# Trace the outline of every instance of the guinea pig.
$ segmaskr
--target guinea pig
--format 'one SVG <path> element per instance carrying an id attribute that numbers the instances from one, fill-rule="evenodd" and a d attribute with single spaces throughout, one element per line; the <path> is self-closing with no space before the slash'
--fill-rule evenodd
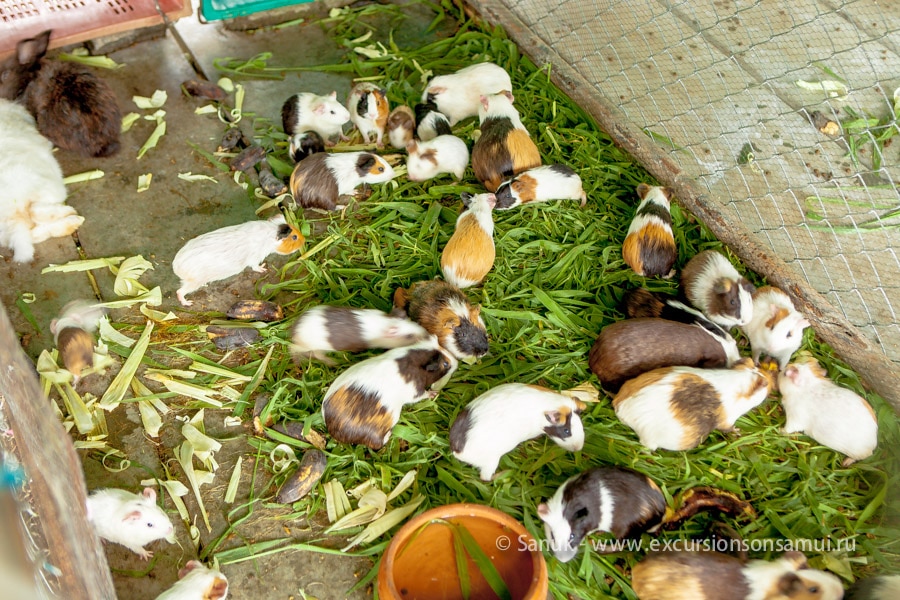
<path id="1" fill-rule="evenodd" d="M 493 266 L 495 258 L 495 248 L 493 237 L 494 225 L 491 212 L 496 202 L 494 194 L 487 193 L 475 195 L 464 192 L 461 196 L 465 209 L 457 219 L 455 231 L 442 252 L 441 259 L 441 270 L 446 280 L 461 289 L 480 283 Z"/>
<path id="2" fill-rule="evenodd" d="M 407 172 L 410 180 L 419 182 L 431 179 L 442 173 L 451 173 L 458 181 L 462 179 L 469 161 L 469 151 L 464 141 L 454 135 L 440 135 L 429 141 L 411 141 L 405 146 L 408 153 L 407 164 Z"/>
<path id="3" fill-rule="evenodd" d="M 878 575 L 856 581 L 847 591 L 843 600 L 895 600 L 900 597 L 900 575 Z"/>
<path id="4" fill-rule="evenodd" d="M 437 390 L 450 376 L 457 366 L 456 360 L 439 346 L 437 337 L 430 337 L 413 345 L 389 350 L 382 354 L 359 362 L 342 372 L 330 386 L 324 397 L 322 409 L 326 427 L 331 435 L 340 443 L 361 444 L 377 451 L 386 444 L 393 428 L 399 420 L 402 407 L 436 395 Z"/>
<path id="5" fill-rule="evenodd" d="M 691 324 L 656 318 L 635 318 L 616 322 L 604 327 L 595 341 L 589 353 L 589 368 L 599 379 L 603 387 L 612 392 L 617 392 L 626 381 L 658 368 L 674 366 L 685 366 L 709 368 L 729 367 L 740 359 L 737 343 L 728 332 L 711 323 L 706 327 L 700 323 Z"/>
<path id="6" fill-rule="evenodd" d="M 371 143 L 371 134 L 375 134 L 375 141 L 378 148 L 383 148 L 383 138 L 390 111 L 389 103 L 385 90 L 370 82 L 359 82 L 352 87 L 349 94 L 347 104 L 351 122 L 355 125 L 362 135 L 364 143 Z"/>
<path id="7" fill-rule="evenodd" d="M 845 468 L 854 462 L 871 456 L 877 445 L 878 427 L 876 415 L 867 401 L 851 390 L 837 385 L 827 377 L 827 373 L 813 357 L 806 357 L 788 365 L 779 375 L 778 380 L 786 421 L 783 432 L 787 434 L 798 432 L 803 432 L 821 444 L 848 456 L 842 463 Z"/>
<path id="8" fill-rule="evenodd" d="M 587 405 L 541 386 L 516 383 L 509 383 L 497 386 L 480 395 L 459 412 L 451 427 L 449 436 L 451 449 L 456 459 L 479 468 L 481 480 L 491 480 L 503 455 L 513 450 L 521 443 L 545 434 L 554 442 L 568 451 L 580 451 L 584 443 L 584 429 L 579 416 Z"/>
<path id="9" fill-rule="evenodd" d="M 436 105 L 432 102 L 425 102 L 418 104 L 414 107 L 416 127 L 416 136 L 422 141 L 429 141 L 441 135 L 452 135 L 451 127 L 446 115 L 438 111 Z"/>
<path id="10" fill-rule="evenodd" d="M 296 164 L 290 178 L 290 189 L 295 202 L 305 208 L 314 208 L 329 211 L 341 209 L 347 206 L 341 203 L 340 197 L 352 194 L 357 187 L 363 184 L 383 183 L 391 180 L 395 174 L 393 168 L 382 158 L 376 154 L 365 152 L 347 152 L 343 153 L 319 153 L 311 155 Z"/>
<path id="11" fill-rule="evenodd" d="M 691 304 L 699 309 L 713 321 L 725 327 L 741 326 L 751 321 L 753 314 L 753 303 L 752 298 L 755 288 L 748 280 L 741 276 L 725 256 L 715 250 L 706 250 L 697 254 L 685 265 L 681 275 L 681 287 L 686 297 Z"/>
<path id="12" fill-rule="evenodd" d="M 503 182 L 496 190 L 497 202 L 497 209 L 504 210 L 510 209 L 520 205 L 566 199 L 580 199 L 582 208 L 586 203 L 587 197 L 583 189 L 582 181 L 575 171 L 566 165 L 556 164 L 536 167 L 519 174 L 511 180 Z"/>
<path id="13" fill-rule="evenodd" d="M 107 313 L 107 309 L 92 301 L 76 300 L 68 303 L 64 306 L 59 317 L 51 321 L 50 330 L 53 335 L 65 368 L 73 374 L 73 384 L 78 382 L 84 369 L 93 366 L 94 332 L 98 327 L 100 319 Z"/>
<path id="14" fill-rule="evenodd" d="M 640 443 L 651 450 L 660 448 L 677 451 L 695 449 L 715 428 L 725 432 L 736 431 L 734 424 L 737 419 L 766 400 L 774 385 L 774 374 L 769 370 L 756 367 L 750 358 L 743 358 L 730 369 L 708 369 L 680 366 L 660 368 L 643 374 L 625 383 L 613 400 L 613 406 L 619 419 L 638 433 Z"/>
<path id="15" fill-rule="evenodd" d="M 87 516 L 98 536 L 109 541 L 122 545 L 139 555 L 144 560 L 149 559 L 153 553 L 142 548 L 149 543 L 163 538 L 174 544 L 174 528 L 166 513 L 156 505 L 156 490 L 148 487 L 139 495 L 121 489 L 107 488 L 93 491 L 87 498 Z"/>
<path id="16" fill-rule="evenodd" d="M 645 277 L 659 276 L 670 279 L 675 273 L 673 266 L 677 258 L 677 251 L 672 230 L 672 221 L 670 213 L 670 200 L 672 193 L 669 188 L 640 183 L 637 187 L 637 192 L 641 201 L 631 223 L 622 247 L 623 260 L 639 275 Z"/>
<path id="17" fill-rule="evenodd" d="M 291 136 L 290 140 L 289 153 L 293 161 L 297 163 L 312 154 L 325 152 L 325 143 L 321 136 L 315 131 L 302 131 Z"/>
<path id="18" fill-rule="evenodd" d="M 448 282 L 437 280 L 415 282 L 410 288 L 398 288 L 395 292 L 393 300 L 394 314 L 406 316 L 420 324 L 431 334 L 437 336 L 441 346 L 458 359 L 471 362 L 489 351 L 489 343 L 485 325 L 480 315 L 480 306 L 473 307 L 460 289 Z"/>
<path id="19" fill-rule="evenodd" d="M 190 560 L 178 573 L 179 581 L 162 594 L 158 596 L 155 600 L 226 600 L 228 593 L 228 580 L 220 571 L 206 567 L 198 560 Z"/>
<path id="20" fill-rule="evenodd" d="M 843 589 L 839 579 L 831 573 L 808 568 L 805 556 L 797 552 L 787 552 L 775 561 L 753 560 L 744 562 L 734 556 L 713 552 L 691 552 L 665 551 L 649 554 L 632 568 L 632 587 L 639 600 L 717 600 L 724 598 L 731 600 L 841 600 Z"/>
<path id="21" fill-rule="evenodd" d="M 350 119 L 350 112 L 336 99 L 336 90 L 329 95 L 323 96 L 308 92 L 299 93 L 287 98 L 282 107 L 282 115 L 283 131 L 289 138 L 297 134 L 307 131 L 314 131 L 320 135 L 328 146 L 334 146 L 333 138 L 338 135 L 344 142 L 348 139 L 343 132 L 343 127 Z"/>
<path id="22" fill-rule="evenodd" d="M 810 325 L 809 321 L 796 311 L 789 296 L 779 289 L 769 286 L 764 286 L 757 289 L 752 296 L 753 308 L 752 319 L 741 327 L 751 343 L 753 360 L 758 362 L 761 355 L 767 355 L 777 359 L 780 369 L 784 369 L 794 352 L 798 350 L 803 340 L 803 330 Z"/>
<path id="23" fill-rule="evenodd" d="M 395 348 L 410 345 L 426 338 L 430 335 L 424 328 L 412 321 L 391 316 L 377 309 L 370 309 L 321 305 L 310 308 L 300 316 L 293 327 L 292 340 L 292 351 L 296 356 L 310 355 L 327 364 L 334 363 L 325 353 L 332 351 L 358 352 L 373 348 Z"/>
<path id="24" fill-rule="evenodd" d="M 390 113 L 388 117 L 385 129 L 389 142 L 393 148 L 404 149 L 409 142 L 413 140 L 416 130 L 416 121 L 412 109 L 405 105 L 401 105 L 394 108 Z"/>
<path id="25" fill-rule="evenodd" d="M 176 294 L 182 305 L 191 306 L 192 302 L 184 297 L 211 282 L 224 279 L 238 274 L 248 267 L 259 273 L 265 272 L 264 260 L 272 253 L 288 255 L 300 249 L 305 241 L 304 236 L 295 228 L 287 224 L 283 215 L 280 214 L 268 220 L 258 220 L 222 228 L 203 234 L 188 241 L 176 254 L 172 262 L 173 272 L 181 278 L 181 285 Z"/>
<path id="26" fill-rule="evenodd" d="M 451 126 L 464 119 L 478 114 L 481 96 L 495 94 L 512 88 L 510 76 L 505 70 L 496 64 L 485 62 L 460 69 L 453 74 L 436 76 L 429 81 L 423 93 L 422 102 L 434 102 L 438 111 L 446 115 Z"/>
<path id="27" fill-rule="evenodd" d="M 473 146 L 471 155 L 473 171 L 477 179 L 491 192 L 495 192 L 502 182 L 530 169 L 540 166 L 541 158 L 539 151 L 522 123 L 518 112 L 513 105 L 513 95 L 508 91 L 481 97 L 481 104 L 478 112 L 481 124 L 481 135 Z"/>

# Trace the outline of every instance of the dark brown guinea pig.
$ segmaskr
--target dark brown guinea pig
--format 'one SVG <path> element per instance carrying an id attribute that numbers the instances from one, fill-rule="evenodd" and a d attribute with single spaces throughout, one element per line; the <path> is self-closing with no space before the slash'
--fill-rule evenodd
<path id="1" fill-rule="evenodd" d="M 472 361 L 487 353 L 489 348 L 488 339 L 485 325 L 480 315 L 480 307 L 472 307 L 464 293 L 450 283 L 439 280 L 430 280 L 415 283 L 407 289 L 399 287 L 394 293 L 394 314 L 408 317 L 422 326 L 430 333 L 437 336 L 441 346 L 447 350 L 457 358 L 464 361 Z"/>

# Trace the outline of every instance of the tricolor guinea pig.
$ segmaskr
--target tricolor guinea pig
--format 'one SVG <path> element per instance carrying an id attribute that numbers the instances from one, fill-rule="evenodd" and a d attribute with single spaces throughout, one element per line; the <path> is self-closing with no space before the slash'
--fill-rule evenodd
<path id="1" fill-rule="evenodd" d="M 93 491 L 87 498 L 87 517 L 99 537 L 124 546 L 146 560 L 154 554 L 142 547 L 158 539 L 164 539 L 174 544 L 174 528 L 168 516 L 156 503 L 157 496 L 155 489 L 147 487 L 140 495 L 117 488 L 106 488 Z"/>
<path id="2" fill-rule="evenodd" d="M 341 197 L 352 194 L 357 187 L 363 184 L 383 183 L 391 180 L 395 174 L 393 168 L 382 158 L 374 153 L 362 152 L 347 152 L 343 153 L 319 153 L 311 155 L 296 164 L 290 178 L 290 189 L 295 202 L 304 208 L 311 208 L 332 211 L 344 208 Z"/>
<path id="3" fill-rule="evenodd" d="M 438 110 L 434 102 L 423 102 L 414 106 L 416 129 L 416 137 L 422 141 L 429 141 L 441 135 L 452 135 L 450 123 L 446 116 Z"/>
<path id="4" fill-rule="evenodd" d="M 803 330 L 810 325 L 809 321 L 796 311 L 789 296 L 779 289 L 769 286 L 764 286 L 757 289 L 752 296 L 753 308 L 752 319 L 741 328 L 750 340 L 753 359 L 758 362 L 761 355 L 771 356 L 777 360 L 780 368 L 784 369 L 794 352 L 799 349 L 803 339 Z"/>
<path id="5" fill-rule="evenodd" d="M 734 424 L 737 419 L 766 400 L 774 385 L 774 375 L 770 370 L 757 368 L 749 358 L 743 358 L 730 369 L 705 369 L 681 366 L 661 368 L 643 374 L 625 383 L 613 400 L 613 406 L 619 419 L 638 433 L 640 443 L 651 450 L 660 448 L 677 451 L 696 449 L 713 430 L 735 431 Z"/>
<path id="6" fill-rule="evenodd" d="M 418 324 L 410 320 L 391 316 L 377 309 L 358 308 L 322 305 L 313 307 L 305 311 L 297 320 L 292 331 L 292 351 L 296 356 L 311 355 L 328 365 L 334 363 L 325 353 L 333 351 L 359 352 L 374 348 L 395 348 L 410 345 L 427 338 L 430 334 Z"/>
<path id="7" fill-rule="evenodd" d="M 333 138 L 339 136 L 342 141 L 348 139 L 343 132 L 343 125 L 350 120 L 350 112 L 337 100 L 335 90 L 329 95 L 322 96 L 308 92 L 296 94 L 287 99 L 282 106 L 282 115 L 283 131 L 289 138 L 307 131 L 314 131 L 320 135 L 329 146 L 334 145 Z"/>
<path id="8" fill-rule="evenodd" d="M 877 445 L 878 427 L 876 415 L 867 401 L 851 390 L 840 386 L 829 379 L 826 372 L 813 357 L 806 357 L 788 365 L 779 375 L 778 380 L 786 420 L 783 433 L 802 432 L 823 445 L 846 455 L 843 466 L 848 466 L 854 462 L 871 456 Z"/>
<path id="9" fill-rule="evenodd" d="M 495 258 L 495 248 L 493 237 L 494 224 L 492 217 L 492 210 L 496 201 L 494 194 L 487 193 L 475 195 L 464 192 L 461 196 L 465 209 L 457 219 L 455 231 L 442 252 L 441 259 L 441 267 L 445 280 L 461 289 L 480 283 L 493 266 Z"/>
<path id="10" fill-rule="evenodd" d="M 464 361 L 471 361 L 488 353 L 489 345 L 485 324 L 480 315 L 480 307 L 473 307 L 460 289 L 450 283 L 439 280 L 429 280 L 414 283 L 410 288 L 398 288 L 395 292 L 393 300 L 395 314 L 408 317 L 421 325 L 431 334 L 437 336 L 439 343 L 455 357 Z"/>
<path id="11" fill-rule="evenodd" d="M 642 183 L 637 186 L 637 193 L 641 200 L 623 243 L 622 252 L 624 261 L 639 275 L 645 277 L 660 276 L 666 278 L 674 276 L 673 266 L 677 258 L 677 251 L 672 230 L 672 221 L 670 213 L 670 199 L 672 194 L 669 188 L 649 185 Z"/>
<path id="12" fill-rule="evenodd" d="M 752 298 L 755 288 L 747 279 L 741 276 L 725 256 L 715 250 L 706 250 L 697 254 L 685 265 L 681 275 L 681 287 L 686 297 L 692 305 L 698 308 L 713 321 L 725 327 L 741 326 L 751 321 L 753 314 L 753 302 Z"/>
<path id="13" fill-rule="evenodd" d="M 325 143 L 321 136 L 315 131 L 303 131 L 290 137 L 289 154 L 294 163 L 299 162 L 312 154 L 325 152 Z"/>
<path id="14" fill-rule="evenodd" d="M 191 560 L 178 572 L 179 580 L 172 587 L 156 598 L 156 600 L 226 600 L 228 593 L 228 580 L 219 570 L 208 568 L 199 561 Z"/>
<path id="15" fill-rule="evenodd" d="M 349 94 L 347 104 L 351 122 L 355 125 L 362 135 L 364 143 L 368 144 L 372 141 L 370 136 L 374 135 L 377 148 L 383 148 L 383 139 L 390 111 L 389 103 L 385 90 L 370 82 L 359 82 L 352 87 Z"/>
<path id="16" fill-rule="evenodd" d="M 473 146 L 471 156 L 473 170 L 476 177 L 489 191 L 495 192 L 503 182 L 525 171 L 540 166 L 541 158 L 539 151 L 522 123 L 518 112 L 513 105 L 513 96 L 510 91 L 480 97 L 481 103 L 478 110 L 481 126 L 481 135 Z"/>
<path id="17" fill-rule="evenodd" d="M 856 581 L 847 591 L 843 600 L 895 600 L 900 597 L 900 575 L 879 575 L 877 576 L 869 577 Z"/>
<path id="18" fill-rule="evenodd" d="M 407 105 L 401 105 L 394 108 L 390 113 L 388 117 L 385 129 L 389 142 L 393 148 L 404 149 L 409 142 L 413 140 L 416 130 L 416 122 L 414 113 Z"/>
<path id="19" fill-rule="evenodd" d="M 729 332 L 695 308 L 688 306 L 676 298 L 662 294 L 655 294 L 643 288 L 636 288 L 626 293 L 623 302 L 625 315 L 630 318 L 639 318 L 643 317 L 658 318 L 688 324 L 696 324 L 707 330 L 716 337 L 721 338 L 727 347 L 726 352 L 729 358 L 728 367 L 739 358 L 737 346 Z"/>
<path id="20" fill-rule="evenodd" d="M 632 587 L 639 600 L 717 600 L 725 598 L 729 600 L 840 600 L 843 596 L 843 588 L 836 575 L 808 567 L 805 556 L 797 552 L 787 552 L 775 561 L 752 560 L 744 562 L 737 558 L 716 552 L 691 552 L 665 551 L 649 554 L 632 569 Z"/>
<path id="21" fill-rule="evenodd" d="M 183 306 L 192 306 L 192 301 L 185 299 L 186 295 L 214 281 L 225 279 L 238 274 L 248 267 L 259 273 L 265 272 L 264 260 L 272 253 L 287 255 L 300 249 L 305 241 L 304 236 L 295 228 L 287 224 L 283 215 L 280 214 L 268 220 L 258 220 L 222 228 L 203 234 L 188 241 L 176 254 L 172 262 L 173 272 L 182 279 L 176 295 Z"/>
<path id="22" fill-rule="evenodd" d="M 481 480 L 487 481 L 491 480 L 503 455 L 513 450 L 521 443 L 545 434 L 554 442 L 566 450 L 575 452 L 582 449 L 584 442 L 584 429 L 579 415 L 585 408 L 584 403 L 540 386 L 515 383 L 510 383 L 497 386 L 482 394 L 467 405 L 457 416 L 450 430 L 450 447 L 456 459 L 479 468 Z"/>
<path id="23" fill-rule="evenodd" d="M 408 153 L 407 164 L 407 172 L 410 180 L 419 182 L 434 178 L 439 174 L 448 173 L 452 174 L 458 181 L 462 179 L 469 162 L 469 151 L 464 141 L 454 135 L 440 135 L 428 141 L 411 141 L 405 146 Z"/>
<path id="24" fill-rule="evenodd" d="M 449 379 L 458 364 L 450 354 L 442 349 L 433 335 L 429 338 L 410 346 L 389 350 L 382 354 L 354 364 L 337 377 L 326 392 L 322 409 L 326 426 L 330 434 L 339 442 L 364 445 L 374 450 L 382 448 L 390 438 L 391 430 L 399 420 L 402 407 L 436 395 L 439 388 Z"/>
<path id="25" fill-rule="evenodd" d="M 501 184 L 496 191 L 498 210 L 507 210 L 520 205 L 566 199 L 575 199 L 580 200 L 582 208 L 586 203 L 587 197 L 583 189 L 582 181 L 575 171 L 566 165 L 555 164 L 541 166 L 530 169 Z"/>
<path id="26" fill-rule="evenodd" d="M 590 351 L 588 360 L 590 369 L 599 379 L 604 388 L 612 392 L 618 391 L 625 382 L 642 374 L 662 367 L 683 366 L 710 368 L 729 367 L 740 359 L 736 342 L 728 332 L 711 323 L 711 328 L 699 323 L 691 324 L 656 318 L 635 318 L 616 322 L 606 326 L 601 331 Z"/>
<path id="27" fill-rule="evenodd" d="M 452 74 L 436 76 L 429 81 L 422 97 L 422 102 L 433 102 L 439 111 L 448 117 L 451 126 L 464 119 L 478 114 L 481 95 L 489 95 L 512 89 L 510 77 L 504 69 L 495 64 L 487 62 L 469 66 L 459 70 Z"/>

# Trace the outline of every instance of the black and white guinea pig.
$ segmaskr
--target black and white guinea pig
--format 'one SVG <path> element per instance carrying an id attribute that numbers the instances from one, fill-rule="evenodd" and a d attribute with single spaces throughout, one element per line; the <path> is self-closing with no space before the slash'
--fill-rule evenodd
<path id="1" fill-rule="evenodd" d="M 474 195 L 464 192 L 461 196 L 465 209 L 457 219 L 455 231 L 442 251 L 441 260 L 441 269 L 445 279 L 450 283 L 460 288 L 472 286 L 481 282 L 493 266 L 496 254 L 493 238 L 494 225 L 492 211 L 496 201 L 495 195 L 490 193 Z"/>
<path id="2" fill-rule="evenodd" d="M 423 93 L 422 102 L 433 102 L 441 113 L 447 116 L 451 126 L 464 119 L 478 114 L 481 95 L 493 94 L 512 89 L 510 76 L 503 68 L 493 63 L 485 62 L 460 69 L 453 74 L 436 76 L 429 81 Z"/>
<path id="3" fill-rule="evenodd" d="M 156 503 L 157 496 L 155 489 L 147 487 L 140 495 L 117 488 L 106 488 L 93 491 L 87 498 L 87 516 L 98 536 L 109 541 L 122 545 L 139 555 L 144 560 L 149 559 L 153 553 L 142 548 L 147 544 L 163 538 L 174 544 L 174 528 L 168 516 Z"/>
<path id="4" fill-rule="evenodd" d="M 622 246 L 623 259 L 638 275 L 646 277 L 659 276 L 670 279 L 675 273 L 673 266 L 677 258 L 677 250 L 672 229 L 672 221 L 670 211 L 670 200 L 672 193 L 669 188 L 642 183 L 637 186 L 637 194 L 641 200 Z"/>
<path id="5" fill-rule="evenodd" d="M 347 107 L 350 114 L 350 120 L 362 134 L 363 142 L 367 144 L 371 142 L 371 137 L 374 133 L 376 147 L 383 148 L 383 139 L 390 111 L 389 103 L 385 90 L 371 82 L 359 82 L 352 87 L 348 96 Z"/>
<path id="6" fill-rule="evenodd" d="M 399 316 L 407 316 L 421 325 L 432 335 L 436 335 L 442 347 L 449 351 L 453 356 L 465 362 L 471 362 L 486 354 L 490 348 L 485 324 L 480 315 L 480 306 L 472 306 L 463 292 L 455 286 L 447 282 L 439 280 L 428 280 L 414 283 L 410 288 L 397 288 L 393 300 L 394 309 L 393 313 Z"/>
<path id="7" fill-rule="evenodd" d="M 651 450 L 660 448 L 677 451 L 689 450 L 698 447 L 713 430 L 734 431 L 734 424 L 737 419 L 766 400 L 775 385 L 774 372 L 757 367 L 750 358 L 743 358 L 730 369 L 708 369 L 680 366 L 660 368 L 643 374 L 626 382 L 613 400 L 613 406 L 619 419 L 638 433 L 640 443 Z"/>
<path id="8" fill-rule="evenodd" d="M 856 581 L 846 592 L 843 600 L 895 600 L 900 597 L 900 575 L 880 575 L 869 577 Z"/>
<path id="9" fill-rule="evenodd" d="M 412 140 L 407 143 L 406 148 L 408 154 L 407 163 L 407 171 L 409 179 L 416 182 L 425 181 L 444 173 L 451 173 L 459 182 L 463 177 L 469 161 L 469 152 L 465 142 L 454 135 L 440 135 L 428 141 L 418 141 Z"/>
<path id="10" fill-rule="evenodd" d="M 394 348 L 411 345 L 428 337 L 428 332 L 418 324 L 410 320 L 391 316 L 377 309 L 372 309 L 322 305 L 307 309 L 297 320 L 292 331 L 292 352 L 297 356 L 311 355 L 328 365 L 334 363 L 325 353 L 335 351 L 359 352 L 373 348 Z"/>
<path id="11" fill-rule="evenodd" d="M 303 131 L 290 136 L 289 155 L 296 164 L 311 154 L 325 152 L 325 143 L 321 136 L 315 131 Z"/>
<path id="12" fill-rule="evenodd" d="M 442 349 L 434 335 L 428 338 L 413 345 L 389 350 L 382 354 L 356 363 L 344 371 L 333 381 L 324 397 L 322 409 L 326 427 L 331 435 L 339 442 L 364 445 L 374 450 L 380 449 L 387 443 L 393 428 L 399 420 L 403 406 L 417 402 L 428 397 L 435 397 L 439 388 L 449 379 L 458 364 L 450 354 Z"/>
<path id="13" fill-rule="evenodd" d="M 588 359 L 590 369 L 599 379 L 603 387 L 612 392 L 617 392 L 626 381 L 658 368 L 674 366 L 685 366 L 709 368 L 729 367 L 740 359 L 737 343 L 728 332 L 712 323 L 707 327 L 699 323 L 692 324 L 657 318 L 634 318 L 615 322 L 603 328 L 591 348 Z"/>
<path id="14" fill-rule="evenodd" d="M 350 113 L 337 99 L 335 90 L 331 94 L 322 96 L 309 92 L 299 93 L 287 98 L 282 107 L 282 115 L 283 131 L 289 138 L 306 131 L 315 131 L 324 139 L 326 144 L 330 146 L 334 145 L 333 138 L 339 136 L 341 140 L 348 140 L 343 131 L 343 127 L 350 119 Z"/>
<path id="15" fill-rule="evenodd" d="M 296 164 L 290 178 L 290 189 L 295 202 L 303 208 L 313 208 L 329 211 L 337 210 L 345 207 L 340 197 L 352 194 L 357 187 L 363 184 L 383 183 L 391 180 L 395 174 L 393 168 L 381 157 L 373 153 L 365 152 L 345 152 L 343 153 L 319 153 L 311 155 Z"/>
<path id="16" fill-rule="evenodd" d="M 714 250 L 706 250 L 695 255 L 683 268 L 681 276 L 681 287 L 688 301 L 715 322 L 725 327 L 741 326 L 751 321 L 753 314 L 753 302 L 752 298 L 755 288 L 746 278 L 742 277 L 724 255 Z"/>
<path id="17" fill-rule="evenodd" d="M 582 208 L 586 203 L 587 197 L 584 191 L 581 179 L 573 169 L 560 163 L 532 168 L 501 184 L 496 191 L 498 210 L 506 210 L 522 205 L 556 200 L 573 199 L 580 200 Z"/>
<path id="18" fill-rule="evenodd" d="M 758 362 L 761 355 L 771 356 L 777 360 L 780 368 L 785 368 L 794 352 L 798 350 L 803 340 L 803 330 L 811 324 L 795 309 L 789 296 L 781 290 L 770 286 L 762 286 L 753 293 L 753 315 L 749 322 L 741 327 L 751 344 L 753 360 Z"/>
<path id="19" fill-rule="evenodd" d="M 495 192 L 503 182 L 525 171 L 540 166 L 541 162 L 540 152 L 524 126 L 517 111 L 513 105 L 514 98 L 511 92 L 506 91 L 482 97 L 478 112 L 480 120 L 481 135 L 474 143 L 471 154 L 472 167 L 476 178 L 491 192 Z"/>
<path id="20" fill-rule="evenodd" d="M 414 106 L 416 129 L 416 137 L 422 141 L 429 141 L 441 135 L 452 135 L 452 130 L 448 118 L 438 110 L 434 102 L 423 102 Z"/>
<path id="21" fill-rule="evenodd" d="M 745 562 L 729 555 L 713 552 L 688 552 L 667 551 L 649 554 L 632 569 L 632 587 L 639 600 L 719 600 L 725 598 L 729 600 L 840 600 L 843 596 L 843 589 L 839 579 L 831 573 L 809 568 L 805 556 L 798 552 L 787 552 L 775 561 L 753 560 Z"/>
<path id="22" fill-rule="evenodd" d="M 410 141 L 412 141 L 416 132 L 416 120 L 412 109 L 405 105 L 399 105 L 390 112 L 385 129 L 389 142 L 393 148 L 404 149 Z"/>
<path id="23" fill-rule="evenodd" d="M 541 386 L 516 383 L 507 383 L 495 387 L 474 399 L 457 416 L 450 430 L 450 447 L 456 459 L 479 468 L 481 480 L 491 481 L 503 455 L 513 450 L 521 443 L 545 434 L 554 442 L 566 450 L 575 452 L 582 449 L 584 442 L 584 431 L 580 416 L 586 404 Z"/>
<path id="24" fill-rule="evenodd" d="M 64 306 L 59 317 L 52 320 L 50 324 L 50 331 L 54 335 L 54 339 L 64 366 L 73 376 L 73 384 L 78 382 L 84 369 L 93 366 L 94 332 L 97 328 L 102 317 L 106 315 L 107 309 L 94 301 L 80 300 L 74 300 Z"/>
<path id="25" fill-rule="evenodd" d="M 158 596 L 155 600 L 225 600 L 228 595 L 228 582 L 226 577 L 218 570 L 207 567 L 197 560 L 190 560 L 178 573 L 179 581 L 162 594 Z"/>

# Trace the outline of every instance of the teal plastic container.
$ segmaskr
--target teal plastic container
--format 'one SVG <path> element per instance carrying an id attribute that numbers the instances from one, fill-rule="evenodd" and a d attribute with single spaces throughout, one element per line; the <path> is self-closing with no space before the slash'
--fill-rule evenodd
<path id="1" fill-rule="evenodd" d="M 315 0 L 201 0 L 200 10 L 202 18 L 207 21 L 219 20 L 244 16 L 267 10 L 308 3 Z"/>

